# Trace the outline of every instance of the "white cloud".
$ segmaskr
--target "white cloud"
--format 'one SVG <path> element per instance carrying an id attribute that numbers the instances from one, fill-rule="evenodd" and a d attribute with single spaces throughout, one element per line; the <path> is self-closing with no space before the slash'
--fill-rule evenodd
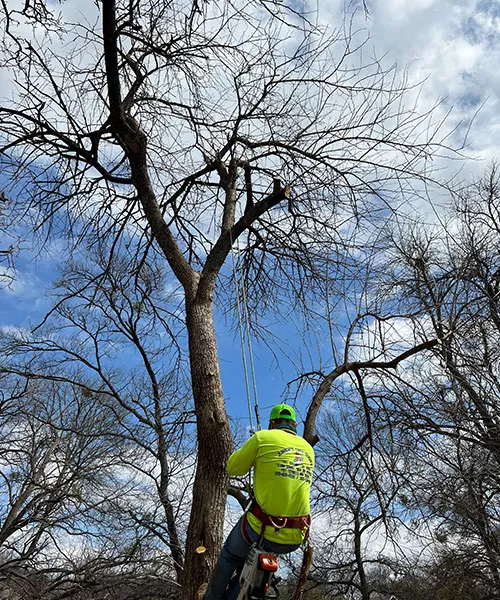
<path id="1" fill-rule="evenodd" d="M 15 270 L 8 267 L 3 267 L 0 271 L 0 298 L 3 296 L 18 297 L 22 300 L 31 300 L 40 298 L 45 285 L 38 276 L 32 272 Z"/>
<path id="2" fill-rule="evenodd" d="M 11 267 L 7 266 L 0 267 L 0 288 L 6 286 L 12 287 L 13 283 L 16 278 L 16 274 L 15 270 Z"/>
<path id="3" fill-rule="evenodd" d="M 479 151 L 484 158 L 492 158 L 500 148 L 498 140 L 491 144 L 490 127 L 498 127 L 500 119 L 497 107 L 500 88 L 500 74 L 497 67 L 500 54 L 500 22 L 497 2 L 480 1 L 426 0 L 418 3 L 407 0 L 396 0 L 388 1 L 376 0 L 372 3 L 371 19 L 367 23 L 373 38 L 373 43 L 379 52 L 389 52 L 388 59 L 397 60 L 402 67 L 408 65 L 410 82 L 428 79 L 419 103 L 431 106 L 437 97 L 447 97 L 448 100 L 442 108 L 442 113 L 453 104 L 456 113 L 451 119 L 471 118 L 482 100 L 487 102 L 471 133 L 472 149 Z M 469 164 L 470 169 L 475 169 L 474 164 Z"/>
<path id="4" fill-rule="evenodd" d="M 1 333 L 18 341 L 25 341 L 31 339 L 32 337 L 31 331 L 27 328 L 10 325 L 0 326 L 0 331 Z"/>

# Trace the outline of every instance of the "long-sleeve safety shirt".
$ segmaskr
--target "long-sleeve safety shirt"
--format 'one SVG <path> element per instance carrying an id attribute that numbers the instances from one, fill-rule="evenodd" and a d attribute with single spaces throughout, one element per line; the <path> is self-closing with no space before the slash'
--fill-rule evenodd
<path id="1" fill-rule="evenodd" d="M 229 476 L 243 476 L 253 467 L 254 471 L 254 493 L 256 501 L 265 513 L 278 517 L 290 516 L 291 517 L 307 515 L 310 511 L 310 490 L 314 467 L 314 451 L 308 442 L 296 434 L 281 429 L 261 430 L 251 436 L 247 442 L 229 458 L 227 469 Z M 305 532 L 299 529 L 285 528 L 277 530 L 271 526 L 267 526 L 264 533 L 265 538 L 271 541 L 286 544 L 300 544 L 304 538 Z M 254 514 L 248 513 L 247 518 L 249 524 L 256 533 L 261 533 L 261 523 Z"/>

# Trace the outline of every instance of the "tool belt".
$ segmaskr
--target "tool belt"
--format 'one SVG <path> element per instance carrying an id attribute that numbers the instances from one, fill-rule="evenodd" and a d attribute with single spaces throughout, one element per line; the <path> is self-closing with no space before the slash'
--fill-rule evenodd
<path id="1" fill-rule="evenodd" d="M 251 506 L 249 512 L 251 513 L 262 523 L 263 529 L 267 526 L 271 526 L 277 531 L 284 528 L 290 528 L 304 530 L 309 530 L 311 523 L 311 514 L 300 516 L 275 516 L 265 513 L 258 504 L 254 501 Z"/>

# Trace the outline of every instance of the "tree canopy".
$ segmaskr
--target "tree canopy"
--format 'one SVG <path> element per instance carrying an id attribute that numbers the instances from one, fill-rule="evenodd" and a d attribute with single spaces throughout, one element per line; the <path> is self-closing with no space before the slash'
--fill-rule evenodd
<path id="1" fill-rule="evenodd" d="M 304 437 L 315 444 L 318 413 L 326 401 L 335 413 L 321 421 L 325 439 L 334 432 L 335 441 L 316 445 L 327 478 L 317 485 L 318 507 L 331 512 L 349 506 L 353 536 L 326 542 L 344 546 L 338 561 L 322 559 L 314 576 L 331 593 L 355 594 L 366 600 L 377 587 L 362 537 L 381 525 L 391 540 L 421 509 L 453 531 L 448 519 L 461 503 L 443 494 L 443 504 L 432 504 L 425 490 L 444 472 L 456 482 L 473 470 L 468 496 L 478 499 L 476 474 L 497 455 L 496 368 L 493 340 L 496 333 L 497 174 L 458 194 L 449 230 L 417 226 L 432 184 L 448 190 L 433 163 L 453 155 L 452 134 L 433 110 L 419 110 L 418 93 L 397 68 L 368 54 L 368 38 L 347 19 L 333 31 L 319 25 L 293 3 L 108 0 L 78 7 L 29 0 L 24 6 L 2 1 L 2 58 L 10 78 L 0 106 L 0 159 L 10 221 L 39 243 L 64 239 L 65 252 L 47 316 L 28 332 L 3 332 L 1 373 L 6 385 L 0 413 L 7 442 L 1 474 L 7 491 L 2 493 L 1 574 L 24 582 L 28 568 L 42 578 L 31 586 L 42 598 L 76 596 L 78 587 L 98 594 L 112 586 L 119 571 L 154 588 L 157 581 L 169 581 L 191 599 L 212 568 L 221 544 L 229 480 L 224 467 L 234 445 L 219 363 L 216 315 L 229 314 L 235 303 L 230 253 L 245 285 L 245 302 L 252 335 L 276 349 L 282 328 L 299 321 L 296 343 L 309 357 L 305 366 L 297 359 L 288 397 L 305 403 Z M 497 586 L 495 532 L 482 525 L 488 508 L 478 500 L 476 513 L 461 515 L 461 525 L 474 523 L 477 545 L 484 553 L 485 585 Z M 84 540 L 75 553 L 60 549 L 61 531 Z M 441 461 L 452 446 L 458 457 L 446 470 L 434 471 L 433 456 Z M 480 456 L 481 469 L 459 460 L 468 445 Z M 421 469 L 407 452 L 422 457 Z"/>

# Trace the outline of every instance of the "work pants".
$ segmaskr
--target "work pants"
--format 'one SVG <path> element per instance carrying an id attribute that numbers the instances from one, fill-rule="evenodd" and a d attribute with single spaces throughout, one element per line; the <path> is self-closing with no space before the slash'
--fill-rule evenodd
<path id="1" fill-rule="evenodd" d="M 239 579 L 245 560 L 253 543 L 257 542 L 260 536 L 250 526 L 242 516 L 230 533 L 225 542 L 206 591 L 202 600 L 236 600 L 240 590 Z M 299 548 L 300 544 L 294 545 L 276 543 L 264 539 L 262 547 L 265 551 L 275 554 L 287 554 Z M 244 537 L 242 527 L 246 528 Z"/>

